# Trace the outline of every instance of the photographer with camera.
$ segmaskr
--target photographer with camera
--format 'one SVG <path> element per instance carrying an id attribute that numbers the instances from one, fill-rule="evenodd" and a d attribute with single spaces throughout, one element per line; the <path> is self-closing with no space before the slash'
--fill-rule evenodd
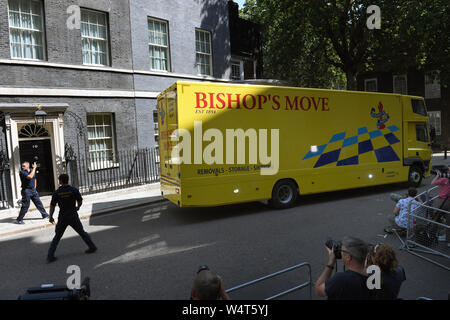
<path id="1" fill-rule="evenodd" d="M 441 172 L 440 170 L 436 170 L 436 176 L 432 181 L 430 185 L 439 186 L 440 188 L 437 200 L 436 207 L 442 210 L 449 212 L 450 210 L 450 164 L 445 172 Z M 450 233 L 449 228 L 446 228 L 446 237 L 447 245 L 450 246 Z M 439 211 L 436 211 L 435 216 L 436 214 L 435 221 L 439 221 L 441 217 L 445 214 Z M 450 224 L 450 215 L 446 214 L 445 219 L 446 217 L 446 225 L 449 226 Z"/>
<path id="2" fill-rule="evenodd" d="M 336 242 L 330 239 L 326 243 L 326 247 L 328 254 L 328 262 L 324 270 L 318 279 L 315 286 L 315 291 L 318 296 L 326 297 L 330 300 L 371 300 L 371 293 L 367 286 L 367 281 L 368 277 L 365 266 L 365 261 L 368 251 L 367 244 L 362 240 L 352 237 L 345 237 L 342 241 L 342 243 Z M 338 272 L 331 276 L 336 264 L 336 259 L 342 259 L 344 265 L 346 270 L 343 272 Z"/>
<path id="3" fill-rule="evenodd" d="M 44 207 L 37 191 L 37 182 L 36 175 L 37 165 L 35 161 L 32 165 L 32 169 L 30 169 L 30 163 L 25 160 L 22 164 L 22 169 L 19 173 L 22 185 L 22 189 L 21 193 L 22 197 L 21 203 L 22 203 L 19 215 L 16 220 L 16 224 L 24 224 L 23 219 L 29 208 L 30 204 L 30 199 L 34 203 L 39 212 L 40 212 L 43 219 L 44 219 L 50 216 L 46 211 Z"/>
<path id="4" fill-rule="evenodd" d="M 208 266 L 202 265 L 198 270 L 196 276 L 194 280 L 193 287 L 191 293 L 191 300 L 229 300 L 229 297 L 224 288 L 224 284 L 222 278 L 214 272 L 210 270 Z"/>
<path id="5" fill-rule="evenodd" d="M 450 172 L 450 164 L 446 172 L 441 172 L 440 170 L 436 170 L 436 175 L 434 179 L 432 180 L 431 185 L 438 186 L 440 187 L 440 191 L 439 191 L 437 207 L 443 210 L 450 211 L 450 178 L 449 180 Z"/>

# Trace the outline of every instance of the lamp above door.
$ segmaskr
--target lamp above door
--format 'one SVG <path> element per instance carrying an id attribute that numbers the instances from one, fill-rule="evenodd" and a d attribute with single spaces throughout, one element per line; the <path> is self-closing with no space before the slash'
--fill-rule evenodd
<path id="1" fill-rule="evenodd" d="M 46 122 L 47 113 L 43 110 L 42 109 L 41 105 L 38 104 L 37 107 L 37 109 L 34 114 L 35 124 L 40 126 L 44 126 Z"/>

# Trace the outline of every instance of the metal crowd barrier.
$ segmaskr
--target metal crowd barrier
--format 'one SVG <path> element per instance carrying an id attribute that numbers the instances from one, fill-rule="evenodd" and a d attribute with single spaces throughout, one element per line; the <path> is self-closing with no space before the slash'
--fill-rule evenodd
<path id="1" fill-rule="evenodd" d="M 411 202 L 408 207 L 408 225 L 406 237 L 406 241 L 404 241 L 397 235 L 402 243 L 401 249 L 439 266 L 450 271 L 450 264 L 448 261 L 450 258 L 450 248 L 448 244 L 450 241 L 450 212 L 433 206 L 433 204 L 439 195 L 432 196 L 432 192 L 439 191 L 439 187 L 436 186 L 416 196 L 426 200 L 413 210 L 411 210 Z M 418 253 L 438 256 L 443 258 L 444 264 Z"/>
<path id="2" fill-rule="evenodd" d="M 293 292 L 299 290 L 308 286 L 310 287 L 309 294 L 312 300 L 312 288 L 311 267 L 308 262 L 304 262 L 282 270 L 262 277 L 252 281 L 247 282 L 229 289 L 225 292 L 229 293 L 237 290 L 254 284 L 262 281 L 282 274 L 302 267 L 307 267 L 309 271 L 309 281 L 274 295 L 264 300 L 272 300 Z"/>

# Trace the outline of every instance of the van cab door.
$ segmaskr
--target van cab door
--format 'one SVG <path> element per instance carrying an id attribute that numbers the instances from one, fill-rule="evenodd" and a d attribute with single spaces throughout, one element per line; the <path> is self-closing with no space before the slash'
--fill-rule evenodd
<path id="1" fill-rule="evenodd" d="M 429 173 L 432 154 L 431 143 L 428 127 L 428 117 L 424 99 L 420 97 L 413 97 L 403 96 L 404 116 L 404 142 L 404 159 L 403 164 L 409 168 L 408 180 L 412 186 L 419 186 L 423 176 Z"/>
<path id="2" fill-rule="evenodd" d="M 408 125 L 407 153 L 407 158 L 418 158 L 423 161 L 431 158 L 431 151 L 430 146 L 431 142 L 426 122 L 409 122 Z"/>
<path id="3" fill-rule="evenodd" d="M 407 122 L 406 156 L 404 159 L 404 165 L 409 167 L 408 178 L 409 184 L 417 188 L 420 184 L 424 175 L 429 173 L 430 168 L 431 154 L 432 152 L 430 146 L 431 146 L 428 129 L 427 128 L 428 126 L 426 122 Z"/>

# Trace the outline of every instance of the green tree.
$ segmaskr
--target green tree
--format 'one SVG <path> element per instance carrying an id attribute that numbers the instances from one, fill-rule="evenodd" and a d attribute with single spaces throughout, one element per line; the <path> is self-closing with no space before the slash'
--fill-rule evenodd
<path id="1" fill-rule="evenodd" d="M 446 77 L 449 66 L 448 6 L 444 0 L 411 1 L 389 0 L 375 1 L 381 10 L 381 29 L 370 30 L 367 26 L 368 13 L 367 9 L 370 5 L 375 4 L 373 0 L 247 0 L 241 12 L 242 16 L 263 25 L 264 68 L 267 76 L 287 80 L 296 85 L 315 87 L 329 87 L 345 77 L 347 90 L 356 90 L 356 79 L 359 73 L 372 70 L 396 72 L 415 68 L 419 70 L 441 70 L 441 82 L 446 82 Z"/>
<path id="2" fill-rule="evenodd" d="M 247 0 L 240 14 L 245 18 L 260 23 L 263 27 L 263 50 L 265 77 L 286 80 L 292 85 L 314 87 L 330 87 L 343 76 L 334 66 L 327 64 L 319 42 L 311 31 L 311 25 L 303 18 L 305 14 L 305 8 L 299 1 Z"/>
<path id="3" fill-rule="evenodd" d="M 415 0 L 413 1 L 384 1 L 382 12 L 382 28 L 375 38 L 375 43 L 371 48 L 366 66 L 367 70 L 373 70 L 403 73 L 411 69 L 427 72 L 439 70 L 442 86 L 447 87 L 450 82 L 450 35 L 449 16 L 450 8 L 447 0 L 427 0 L 423 1 Z"/>

